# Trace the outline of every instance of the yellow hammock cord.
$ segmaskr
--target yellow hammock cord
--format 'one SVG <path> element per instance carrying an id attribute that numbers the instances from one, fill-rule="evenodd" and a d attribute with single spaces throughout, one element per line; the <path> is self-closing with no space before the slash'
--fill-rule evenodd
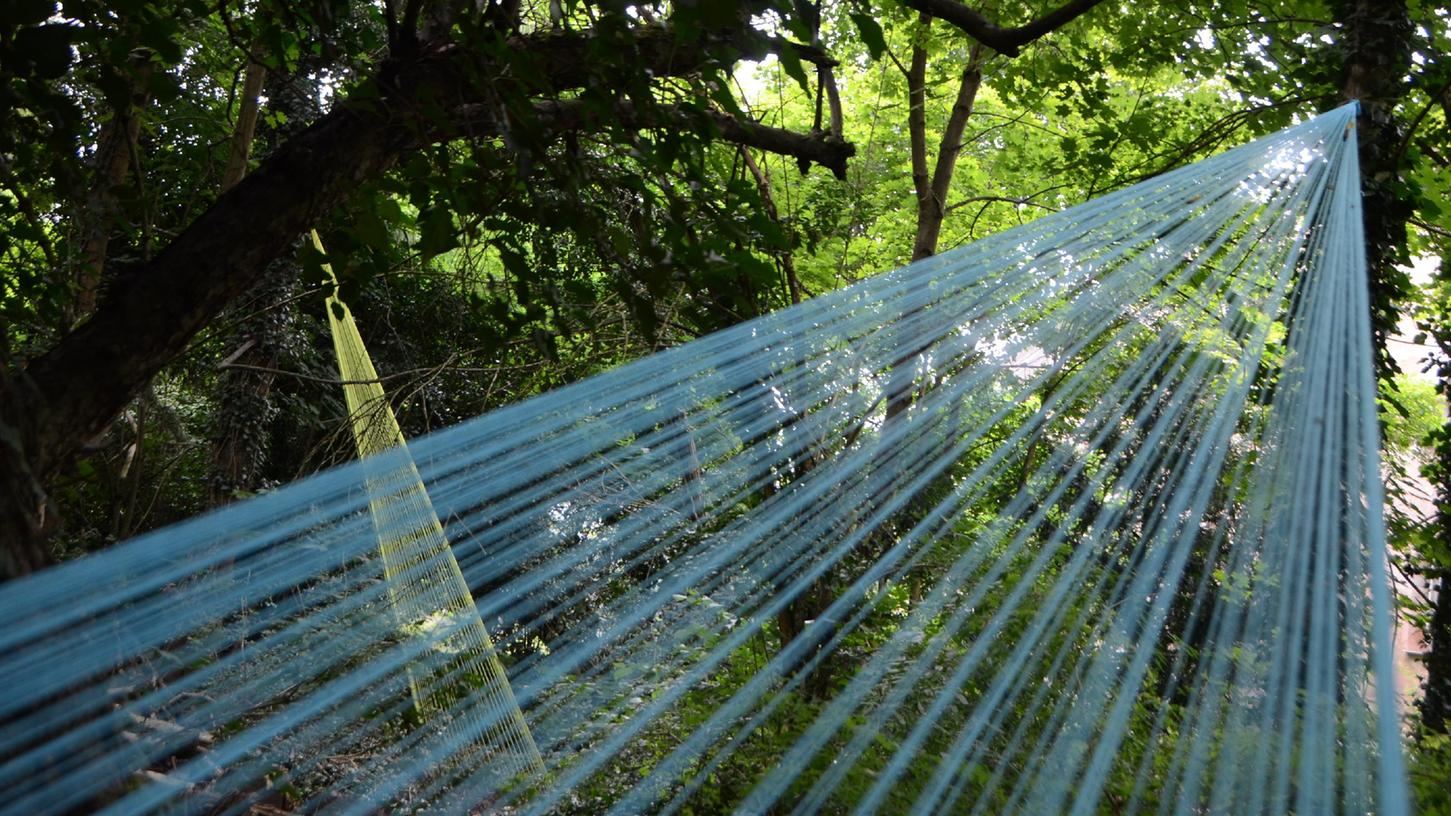
<path id="1" fill-rule="evenodd" d="M 431 633 L 439 626 L 450 627 L 432 648 L 451 656 L 449 668 L 482 685 L 483 706 L 467 705 L 460 707 L 476 721 L 463 726 L 473 728 L 481 750 L 505 753 L 512 774 L 544 772 L 543 762 L 501 663 L 412 459 L 406 459 L 406 472 L 389 475 L 386 489 L 371 489 L 370 508 L 380 539 L 380 549 L 390 596 L 404 632 Z M 406 448 L 406 443 L 349 309 L 337 296 L 336 279 L 329 264 L 322 265 L 335 287 L 327 302 L 327 311 L 359 458 L 365 458 L 396 447 Z M 448 714 L 464 695 L 479 692 L 460 683 L 420 683 L 410 670 L 409 679 L 416 710 L 425 718 Z M 505 713 L 489 726 L 477 727 L 480 710 Z M 310 232 L 316 249 L 325 251 L 316 230 Z M 411 573 L 406 581 L 394 580 L 401 573 Z"/>

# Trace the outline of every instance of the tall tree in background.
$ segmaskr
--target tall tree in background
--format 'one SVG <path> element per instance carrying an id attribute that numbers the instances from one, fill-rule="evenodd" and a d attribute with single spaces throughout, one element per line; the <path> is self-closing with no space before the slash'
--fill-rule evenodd
<path id="1" fill-rule="evenodd" d="M 220 505 L 257 490 L 267 453 L 268 425 L 276 414 L 273 387 L 278 374 L 287 361 L 289 346 L 296 344 L 295 298 L 300 282 L 300 266 L 290 252 L 273 260 L 260 282 L 229 310 L 231 333 L 223 342 L 228 346 L 218 389 L 216 417 L 211 431 L 212 455 L 207 487 L 209 504 Z M 256 52 L 249 53 L 238 115 L 221 189 L 224 194 L 243 177 L 265 85 L 270 125 L 263 129 L 263 153 L 295 136 L 319 116 L 317 83 L 306 78 L 302 65 L 287 71 L 267 71 Z"/>

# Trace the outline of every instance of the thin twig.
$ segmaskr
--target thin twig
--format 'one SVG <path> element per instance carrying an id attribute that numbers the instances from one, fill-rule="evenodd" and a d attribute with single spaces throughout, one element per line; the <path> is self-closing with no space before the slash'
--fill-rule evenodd
<path id="1" fill-rule="evenodd" d="M 1417 129 L 1432 108 L 1445 97 L 1447 91 L 1451 89 L 1451 78 L 1441 85 L 1441 89 L 1436 93 L 1431 95 L 1426 104 L 1408 127 L 1394 155 L 1394 159 L 1391 163 L 1391 167 L 1399 167 L 1401 159 L 1408 148 L 1414 134 Z"/>
<path id="2" fill-rule="evenodd" d="M 377 384 L 416 375 L 435 375 L 444 370 L 448 370 L 452 362 L 457 359 L 458 354 L 451 354 L 447 359 L 435 366 L 416 368 L 398 372 L 372 379 L 347 380 L 335 378 L 329 378 L 269 367 L 231 362 L 217 365 L 218 369 L 239 369 L 290 377 L 301 380 L 330 385 L 354 385 Z M 455 369 L 459 371 L 467 371 L 470 369 Z"/>

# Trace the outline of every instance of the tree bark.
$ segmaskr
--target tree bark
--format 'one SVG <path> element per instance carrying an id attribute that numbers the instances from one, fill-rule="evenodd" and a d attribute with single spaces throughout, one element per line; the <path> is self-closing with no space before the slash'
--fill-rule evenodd
<path id="1" fill-rule="evenodd" d="M 1341 88 L 1344 100 L 1359 100 L 1360 112 L 1357 125 L 1364 205 L 1364 220 L 1371 285 L 1372 313 L 1377 359 L 1383 377 L 1396 371 L 1388 350 L 1388 340 L 1397 330 L 1399 307 L 1410 296 L 1410 278 L 1396 266 L 1406 260 L 1407 222 L 1413 214 L 1412 204 L 1399 192 L 1401 127 L 1394 114 L 1406 90 L 1404 80 L 1411 66 L 1413 27 L 1405 0 L 1341 0 L 1336 7 L 1336 21 L 1343 27 L 1340 45 L 1344 58 Z"/>
<path id="2" fill-rule="evenodd" d="M 1422 732 L 1433 734 L 1451 734 L 1451 562 L 1447 562 L 1451 555 L 1451 414 L 1447 414 L 1435 447 L 1436 511 L 1421 560 L 1430 567 L 1426 571 L 1435 592 L 1432 613 L 1425 628 L 1425 639 L 1429 647 L 1425 657 L 1426 679 L 1420 708 Z M 1451 397 L 1451 322 L 1433 323 L 1428 327 L 1441 354 L 1437 369 L 1438 389 L 1442 397 Z M 1443 255 L 1436 282 L 1444 286 L 1451 277 L 1451 255 Z M 1433 319 L 1451 321 L 1451 310 L 1444 309 Z"/>
<path id="3" fill-rule="evenodd" d="M 1004 29 L 957 0 L 902 0 L 905 6 L 919 11 L 919 24 L 924 30 L 938 17 L 968 33 L 974 42 L 959 83 L 958 94 L 945 127 L 934 168 L 929 178 L 926 139 L 925 106 L 926 48 L 921 44 L 914 45 L 907 77 L 909 92 L 909 133 L 912 161 L 912 173 L 917 205 L 917 228 L 914 240 L 912 260 L 920 260 L 935 254 L 947 208 L 947 198 L 966 123 L 971 114 L 982 79 L 983 46 L 1009 57 L 1019 56 L 1022 47 L 1066 25 L 1099 4 L 1103 0 L 1074 0 L 1022 26 Z"/>
<path id="4" fill-rule="evenodd" d="M 52 563 L 51 553 L 44 544 L 43 535 L 48 525 L 46 515 L 47 497 L 40 480 L 33 471 L 19 425 L 7 416 L 0 413 L 0 579 L 28 574 Z M 25 381 L 17 378 L 4 367 L 0 367 L 0 395 L 8 398 L 27 385 Z"/>
<path id="5" fill-rule="evenodd" d="M 947 209 L 947 200 L 957 159 L 962 149 L 962 137 L 981 84 L 982 45 L 974 42 L 960 80 L 957 96 L 944 128 L 934 166 L 929 174 L 926 131 L 926 48 L 915 44 L 907 74 L 909 94 L 909 137 L 917 221 L 912 257 L 914 262 L 934 255 Z M 910 355 L 890 372 L 886 416 L 889 421 L 904 412 L 912 399 L 912 379 L 910 371 L 917 357 Z M 933 20 L 926 13 L 918 16 L 924 35 Z"/>
<path id="6" fill-rule="evenodd" d="M 19 554 L 0 563 L 9 577 L 35 568 L 34 553 L 42 552 L 43 486 L 85 440 L 97 436 L 165 363 L 180 354 L 192 337 L 226 305 L 250 287 L 291 241 L 361 183 L 391 166 L 401 152 L 400 123 L 385 113 L 344 105 L 290 143 L 224 195 L 156 257 L 128 279 L 116 283 L 91 317 L 8 381 L 0 398 L 0 421 L 14 429 L 15 441 L 0 468 L 0 494 L 27 501 L 0 517 L 0 543 Z"/>
<path id="7" fill-rule="evenodd" d="M 738 118 L 714 109 L 685 111 L 675 106 L 658 106 L 644 110 L 627 101 L 617 102 L 608 118 L 581 100 L 550 100 L 533 103 L 533 116 L 536 123 L 554 136 L 571 131 L 596 131 L 613 122 L 634 129 L 661 127 L 692 129 L 707 123 L 718 131 L 724 141 L 769 152 L 796 157 L 807 169 L 813 162 L 829 170 L 840 180 L 845 180 L 847 160 L 854 155 L 855 146 L 829 134 L 806 134 L 774 127 Z M 450 116 L 450 127 L 470 135 L 495 134 L 502 128 L 497 109 L 491 105 L 471 104 L 458 107 Z"/>
<path id="8" fill-rule="evenodd" d="M 925 45 L 919 41 L 913 46 L 911 58 L 906 77 L 908 85 L 909 103 L 908 118 L 911 171 L 918 216 L 924 211 L 932 194 L 927 153 L 926 128 L 926 80 L 927 50 Z M 919 29 L 917 37 L 924 40 L 933 18 L 924 12 L 919 15 L 918 23 Z"/>

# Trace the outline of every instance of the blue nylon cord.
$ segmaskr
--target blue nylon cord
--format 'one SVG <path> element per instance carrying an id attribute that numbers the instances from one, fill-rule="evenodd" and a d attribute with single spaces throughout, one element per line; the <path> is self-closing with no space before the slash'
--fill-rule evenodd
<path id="1" fill-rule="evenodd" d="M 771 768 L 726 808 L 869 811 L 959 809 L 982 811 L 1095 813 L 1127 775 L 1130 812 L 1408 811 L 1390 668 L 1390 612 L 1352 106 L 1013 230 L 411 442 L 409 449 L 321 476 L 0 588 L 14 624 L 0 633 L 1 814 L 61 812 L 106 797 L 109 813 L 210 809 L 242 814 L 261 785 L 298 785 L 306 811 L 360 813 L 405 807 L 449 811 L 505 807 L 536 814 L 609 787 L 612 813 L 699 809 L 710 779 L 743 759 L 820 673 L 867 631 L 886 638 L 844 672 L 834 697 L 816 704 Z M 476 681 L 451 655 L 455 623 L 427 617 L 441 597 L 428 562 L 388 579 L 376 554 L 377 531 L 404 538 L 435 510 L 499 648 L 511 656 L 508 679 L 550 773 L 534 779 L 519 767 L 508 689 Z M 832 597 L 800 636 L 740 675 L 776 615 L 834 572 Z M 450 703 L 430 720 L 411 712 L 409 687 Z M 927 586 L 887 628 L 874 628 L 910 584 Z M 1151 694 L 1150 680 L 1184 692 L 1180 709 Z M 885 418 L 889 394 L 915 391 L 903 414 Z M 1199 653 L 1161 651 L 1198 630 Z M 665 740 L 663 753 L 643 760 L 638 745 Z M 334 753 L 362 758 L 339 769 Z"/>

